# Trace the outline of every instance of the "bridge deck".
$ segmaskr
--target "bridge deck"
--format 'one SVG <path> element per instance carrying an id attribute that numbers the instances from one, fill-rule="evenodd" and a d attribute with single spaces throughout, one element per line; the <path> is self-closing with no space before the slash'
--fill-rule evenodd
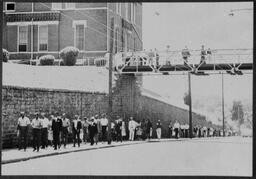
<path id="1" fill-rule="evenodd" d="M 251 63 L 244 63 L 242 64 L 202 64 L 199 68 L 199 65 L 195 65 L 193 66 L 191 63 L 190 66 L 186 65 L 165 65 L 161 66 L 159 65 L 154 68 L 153 66 L 126 66 L 122 69 L 122 73 L 126 73 L 147 72 L 155 72 L 156 69 L 157 71 L 158 72 L 178 72 L 185 71 L 189 71 L 193 70 L 190 68 L 193 67 L 197 68 L 199 72 L 200 71 L 211 71 L 215 70 L 222 71 L 232 70 L 232 66 L 237 67 L 239 66 L 238 70 L 252 70 L 253 66 L 253 64 Z M 118 68 L 121 69 L 121 67 Z"/>

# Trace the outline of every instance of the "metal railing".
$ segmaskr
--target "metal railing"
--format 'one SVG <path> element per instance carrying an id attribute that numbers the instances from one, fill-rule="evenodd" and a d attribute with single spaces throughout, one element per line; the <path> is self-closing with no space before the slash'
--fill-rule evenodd
<path id="1" fill-rule="evenodd" d="M 184 60 L 181 51 L 140 51 L 138 52 L 129 52 L 123 53 L 125 52 L 117 53 L 114 57 L 113 64 L 116 69 L 121 70 L 128 66 L 137 66 L 135 67 L 144 66 L 149 66 L 153 68 L 166 65 L 172 65 L 172 66 L 184 64 Z M 191 50 L 190 55 L 187 60 L 187 64 L 190 64 L 191 66 L 200 64 L 203 60 L 207 64 L 232 64 L 253 63 L 253 49 L 215 49 L 211 50 L 211 54 L 206 54 L 202 59 L 201 50 Z"/>

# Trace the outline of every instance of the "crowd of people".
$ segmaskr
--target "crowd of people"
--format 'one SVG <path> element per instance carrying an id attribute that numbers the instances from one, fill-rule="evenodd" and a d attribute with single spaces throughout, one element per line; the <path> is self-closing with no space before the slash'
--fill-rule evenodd
<path id="1" fill-rule="evenodd" d="M 93 116 L 89 118 L 85 117 L 81 120 L 79 115 L 75 115 L 71 121 L 64 112 L 61 116 L 57 113 L 48 116 L 44 113 L 35 113 L 34 117 L 31 121 L 28 117 L 26 117 L 24 112 L 21 112 L 21 115 L 18 120 L 17 130 L 18 140 L 18 146 L 19 150 L 24 149 L 26 152 L 29 126 L 32 126 L 32 138 L 34 151 L 39 151 L 40 149 L 44 149 L 50 146 L 54 148 L 54 150 L 60 149 L 62 145 L 65 148 L 72 138 L 73 147 L 80 147 L 81 143 L 90 143 L 90 145 L 98 144 L 98 142 L 107 142 L 110 137 L 114 141 L 121 142 L 125 140 L 133 141 L 136 140 L 149 140 L 152 138 L 153 130 L 153 123 L 148 119 L 141 121 L 137 121 L 131 116 L 127 122 L 122 117 L 118 116 L 110 124 L 106 114 L 105 113 Z M 184 138 L 189 137 L 189 124 L 179 124 L 177 120 L 174 123 L 170 122 L 168 130 L 170 138 L 177 138 L 181 137 Z M 201 137 L 220 136 L 220 131 L 212 128 L 198 126 L 193 127 L 193 137 Z M 157 139 L 160 140 L 162 136 L 162 123 L 159 119 L 155 124 L 155 128 Z M 108 126 L 110 126 L 110 132 L 108 132 Z"/>

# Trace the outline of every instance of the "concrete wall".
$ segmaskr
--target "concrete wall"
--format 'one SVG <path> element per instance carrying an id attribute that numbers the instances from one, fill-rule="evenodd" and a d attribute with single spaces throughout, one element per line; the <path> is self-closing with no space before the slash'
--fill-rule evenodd
<path id="1" fill-rule="evenodd" d="M 107 95 L 102 93 L 90 93 L 78 91 L 56 90 L 43 89 L 25 88 L 18 87 L 2 86 L 2 133 L 3 147 L 15 147 L 17 142 L 16 138 L 16 134 L 17 120 L 19 116 L 19 111 L 26 111 L 26 112 L 31 120 L 34 116 L 33 114 L 37 111 L 43 111 L 49 114 L 57 112 L 61 114 L 65 112 L 69 117 L 75 114 L 88 117 L 96 114 L 106 112 L 107 108 Z"/>

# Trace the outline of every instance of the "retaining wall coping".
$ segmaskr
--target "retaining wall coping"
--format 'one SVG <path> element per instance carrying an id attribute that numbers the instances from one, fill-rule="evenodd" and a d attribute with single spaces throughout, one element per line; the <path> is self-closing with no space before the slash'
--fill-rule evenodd
<path id="1" fill-rule="evenodd" d="M 6 89 L 10 88 L 20 90 L 31 90 L 35 91 L 50 92 L 56 92 L 71 93 L 78 93 L 93 94 L 106 95 L 106 96 L 109 94 L 102 92 L 91 92 L 79 90 L 75 90 L 63 89 L 58 89 L 44 88 L 40 88 L 28 87 L 14 86 L 8 85 L 4 85 L 3 84 L 2 89 Z"/>

